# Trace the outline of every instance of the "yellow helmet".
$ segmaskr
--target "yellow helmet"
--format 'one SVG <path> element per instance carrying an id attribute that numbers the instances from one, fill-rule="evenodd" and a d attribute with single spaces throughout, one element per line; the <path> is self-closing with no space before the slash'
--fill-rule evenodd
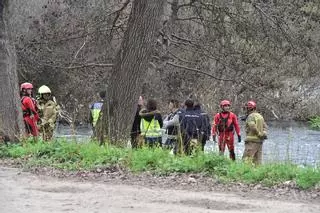
<path id="1" fill-rule="evenodd" d="M 38 89 L 38 93 L 40 94 L 51 93 L 51 92 L 50 88 L 45 85 L 43 85 Z"/>

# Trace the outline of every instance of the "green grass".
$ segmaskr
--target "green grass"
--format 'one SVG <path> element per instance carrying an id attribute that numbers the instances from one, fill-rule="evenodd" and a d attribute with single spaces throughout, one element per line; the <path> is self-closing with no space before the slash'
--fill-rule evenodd
<path id="1" fill-rule="evenodd" d="M 320 116 L 316 116 L 311 118 L 310 118 L 309 122 L 311 127 L 315 129 L 320 130 Z"/>
<path id="2" fill-rule="evenodd" d="M 173 156 L 167 150 L 146 148 L 135 150 L 124 148 L 119 148 L 107 145 L 101 146 L 94 142 L 86 143 L 67 142 L 62 140 L 49 142 L 27 142 L 22 144 L 0 145 L 0 158 L 18 158 L 25 159 L 25 163 L 30 166 L 51 166 L 57 168 L 69 170 L 94 170 L 97 168 L 104 168 L 116 165 L 127 169 L 133 172 L 137 172 L 150 171 L 156 174 L 185 173 L 189 172 L 196 173 L 201 173 L 219 178 L 221 180 L 228 182 L 237 181 L 247 183 L 260 183 L 267 186 L 270 186 L 288 181 L 294 181 L 302 189 L 308 189 L 320 184 L 320 172 L 319 168 L 301 167 L 290 164 L 264 164 L 258 167 L 240 161 L 235 163 L 221 156 L 214 154 L 207 154 L 199 153 L 193 156 Z"/>

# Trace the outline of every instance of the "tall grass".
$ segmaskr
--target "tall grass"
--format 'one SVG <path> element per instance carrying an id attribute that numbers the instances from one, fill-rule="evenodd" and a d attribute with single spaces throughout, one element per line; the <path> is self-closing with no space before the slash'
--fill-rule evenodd
<path id="1" fill-rule="evenodd" d="M 316 116 L 311 118 L 310 117 L 309 123 L 311 127 L 315 129 L 320 130 L 320 116 Z"/>
<path id="2" fill-rule="evenodd" d="M 157 174 L 169 174 L 174 172 L 183 173 L 189 172 L 198 173 L 202 173 L 220 178 L 225 181 L 239 181 L 247 183 L 259 183 L 270 186 L 288 181 L 295 181 L 300 188 L 305 189 L 312 187 L 320 183 L 320 172 L 319 168 L 302 168 L 288 163 L 284 164 L 265 164 L 257 167 L 243 162 L 233 162 L 228 159 L 213 153 L 209 154 L 199 153 L 193 156 L 175 156 L 169 153 L 169 151 L 160 149 L 150 149 L 146 148 L 135 150 L 110 146 L 100 146 L 96 143 L 82 143 L 68 142 L 61 140 L 60 141 L 31 143 L 29 142 L 21 144 L 14 144 L 7 146 L 0 146 L 0 158 L 23 158 L 29 166 L 50 166 L 70 170 L 93 170 L 97 168 L 103 168 L 116 165 L 126 168 L 133 172 L 151 171 Z"/>

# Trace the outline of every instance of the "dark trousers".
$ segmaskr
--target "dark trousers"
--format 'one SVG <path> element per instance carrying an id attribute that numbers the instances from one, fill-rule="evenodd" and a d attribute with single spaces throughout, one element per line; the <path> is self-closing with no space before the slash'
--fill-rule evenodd
<path id="1" fill-rule="evenodd" d="M 162 139 L 161 137 L 145 137 L 145 144 L 149 147 L 161 147 L 161 143 Z"/>
<path id="2" fill-rule="evenodd" d="M 130 135 L 131 139 L 131 147 L 134 148 L 138 148 L 138 134 L 132 134 Z"/>

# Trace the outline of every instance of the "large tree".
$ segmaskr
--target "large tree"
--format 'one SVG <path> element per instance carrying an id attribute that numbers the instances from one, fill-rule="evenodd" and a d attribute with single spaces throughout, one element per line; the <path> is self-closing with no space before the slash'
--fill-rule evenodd
<path id="1" fill-rule="evenodd" d="M 142 89 L 142 80 L 146 73 L 156 40 L 158 34 L 165 1 L 163 0 L 135 0 L 133 2 L 127 28 L 119 51 L 116 57 L 111 77 L 109 80 L 107 91 L 107 95 L 108 95 L 103 115 L 103 123 L 106 124 L 104 128 L 107 132 L 109 139 L 114 143 L 119 143 L 125 140 L 128 136 L 135 112 L 135 106 Z"/>
<path id="2" fill-rule="evenodd" d="M 16 62 L 15 51 L 14 46 L 10 44 L 10 40 L 6 23 L 6 16 L 7 0 L 0 0 L 0 101 L 0 131 L 7 135 L 12 140 L 19 137 L 20 131 L 22 127 L 22 123 L 19 96 L 17 72 L 16 71 Z"/>

